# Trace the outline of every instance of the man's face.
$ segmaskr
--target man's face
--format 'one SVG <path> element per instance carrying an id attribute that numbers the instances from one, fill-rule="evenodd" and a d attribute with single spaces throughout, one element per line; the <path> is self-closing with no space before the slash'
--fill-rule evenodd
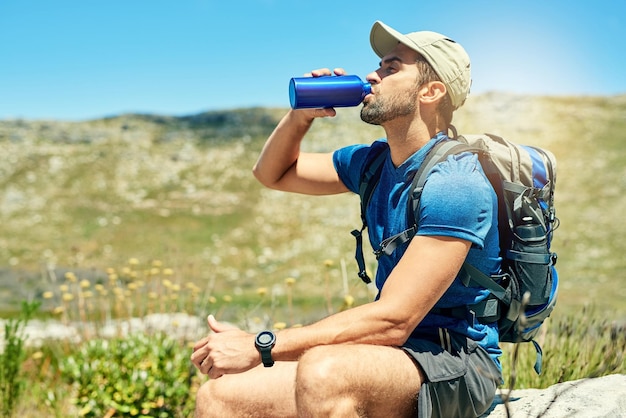
<path id="1" fill-rule="evenodd" d="M 399 117 L 410 116 L 416 112 L 418 101 L 418 69 L 415 63 L 418 56 L 416 52 L 402 44 L 398 44 L 391 52 L 382 58 L 380 68 L 368 76 L 368 80 L 372 83 L 372 94 L 366 97 L 361 113 L 361 119 L 365 122 L 376 125 L 381 125 Z"/>

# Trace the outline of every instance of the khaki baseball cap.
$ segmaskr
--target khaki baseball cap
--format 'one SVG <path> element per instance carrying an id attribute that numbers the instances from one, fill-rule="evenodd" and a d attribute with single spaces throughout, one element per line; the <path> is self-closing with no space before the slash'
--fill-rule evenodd
<path id="1" fill-rule="evenodd" d="M 423 31 L 402 34 L 380 21 L 375 21 L 370 33 L 370 43 L 375 53 L 381 58 L 390 52 L 398 43 L 402 43 L 422 55 L 433 68 L 445 85 L 455 109 L 463 105 L 469 93 L 471 82 L 470 60 L 468 55 L 461 45 L 441 34 L 435 32 Z"/>

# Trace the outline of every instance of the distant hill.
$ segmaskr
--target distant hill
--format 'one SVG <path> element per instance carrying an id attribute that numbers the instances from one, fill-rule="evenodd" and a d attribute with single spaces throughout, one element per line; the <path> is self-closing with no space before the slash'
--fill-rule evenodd
<path id="1" fill-rule="evenodd" d="M 366 298 L 353 267 L 353 241 L 348 231 L 359 225 L 356 196 L 311 197 L 285 194 L 263 189 L 249 172 L 263 143 L 286 109 L 254 108 L 196 114 L 183 117 L 127 114 L 82 122 L 0 120 L 0 254 L 0 310 L 9 309 L 22 298 L 37 297 L 54 280 L 70 269 L 98 281 L 106 267 L 120 268 L 133 256 L 147 265 L 156 258 L 176 270 L 178 279 L 214 286 L 217 292 L 253 293 L 258 286 L 271 286 L 293 276 L 313 289 L 319 288 L 326 258 L 346 267 L 349 288 Z M 557 214 L 562 222 L 555 239 L 562 284 L 560 306 L 572 308 L 590 300 L 604 309 L 626 313 L 623 301 L 626 296 L 626 223 L 622 211 L 626 204 L 626 96 L 604 97 L 530 97 L 494 93 L 473 97 L 455 116 L 454 123 L 461 133 L 492 132 L 522 143 L 541 145 L 551 149 L 558 157 Z M 326 151 L 355 142 L 367 143 L 383 135 L 382 129 L 361 123 L 356 109 L 340 109 L 337 117 L 317 121 L 303 147 L 313 151 Z M 340 280 L 340 268 L 331 273 Z"/>
<path id="2" fill-rule="evenodd" d="M 58 143 L 89 143 L 110 140 L 124 133 L 141 131 L 143 135 L 149 135 L 153 142 L 165 142 L 182 136 L 197 141 L 211 141 L 240 138 L 244 136 L 267 135 L 273 128 L 281 111 L 261 108 L 252 108 L 239 110 L 207 112 L 179 117 L 144 114 L 126 114 L 81 122 L 64 122 L 15 119 L 0 121 L 0 140 L 23 141 L 43 140 Z"/>

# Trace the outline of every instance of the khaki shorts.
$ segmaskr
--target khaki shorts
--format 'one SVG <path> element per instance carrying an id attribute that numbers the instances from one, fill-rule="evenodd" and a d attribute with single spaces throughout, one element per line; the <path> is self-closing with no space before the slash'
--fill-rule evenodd
<path id="1" fill-rule="evenodd" d="M 441 329 L 439 337 L 423 339 L 409 339 L 402 348 L 420 365 L 426 376 L 427 381 L 423 383 L 418 396 L 417 405 L 417 416 L 421 418 L 478 417 L 490 408 L 494 398 L 497 386 L 502 382 L 501 371 L 487 352 L 474 341 L 464 336 Z"/>

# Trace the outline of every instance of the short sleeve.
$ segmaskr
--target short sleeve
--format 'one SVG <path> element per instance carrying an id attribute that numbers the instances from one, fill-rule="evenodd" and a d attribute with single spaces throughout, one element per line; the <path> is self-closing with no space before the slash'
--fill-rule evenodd
<path id="1" fill-rule="evenodd" d="M 492 224 L 496 199 L 495 193 L 484 174 L 476 155 L 468 153 L 450 156 L 443 162 L 436 165 L 428 177 L 421 196 L 418 228 L 417 235 L 446 236 L 463 239 L 471 242 L 475 248 L 483 248 L 485 244 L 485 239 Z"/>
<path id="2" fill-rule="evenodd" d="M 388 148 L 386 141 L 379 140 L 370 145 L 364 145 L 362 144 L 349 146 L 336 150 L 333 155 L 333 162 L 339 177 L 346 187 L 353 192 L 358 194 L 364 165 L 368 161 L 374 156 L 379 154 L 383 149 Z"/>

